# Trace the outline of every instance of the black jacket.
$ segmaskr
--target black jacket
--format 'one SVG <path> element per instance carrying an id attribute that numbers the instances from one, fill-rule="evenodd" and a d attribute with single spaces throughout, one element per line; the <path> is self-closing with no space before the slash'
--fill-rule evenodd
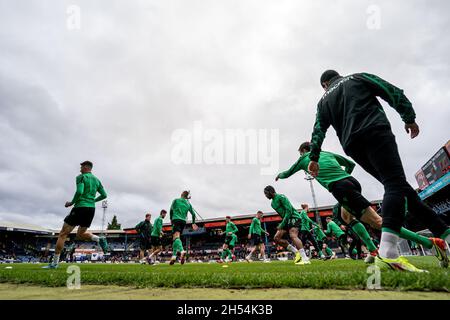
<path id="1" fill-rule="evenodd" d="M 351 145 L 352 140 L 372 129 L 378 127 L 384 127 L 390 129 L 390 124 L 379 101 L 378 102 L 377 96 L 383 99 L 401 115 L 402 120 L 406 123 L 413 123 L 415 120 L 415 113 L 410 102 L 400 89 L 375 75 L 364 73 L 359 73 L 344 77 L 339 76 L 332 79 L 328 89 L 318 103 L 317 112 L 311 142 L 311 152 L 310 159 L 314 161 L 318 161 L 322 145 L 326 132 L 330 125 L 335 129 L 344 151 Z"/>

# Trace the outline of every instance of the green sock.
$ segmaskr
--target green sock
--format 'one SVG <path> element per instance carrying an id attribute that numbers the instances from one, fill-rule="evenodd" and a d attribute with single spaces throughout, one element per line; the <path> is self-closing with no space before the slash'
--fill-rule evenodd
<path id="1" fill-rule="evenodd" d="M 176 256 L 178 252 L 184 251 L 183 250 L 183 248 L 182 243 L 180 238 L 178 238 L 174 240 L 173 245 L 173 256 Z"/>
<path id="2" fill-rule="evenodd" d="M 420 235 L 407 229 L 403 228 L 401 228 L 399 236 L 404 239 L 412 241 L 420 244 L 429 249 L 431 249 L 433 245 L 433 242 L 428 238 Z"/>
<path id="3" fill-rule="evenodd" d="M 228 258 L 231 259 L 232 259 L 232 254 L 231 250 L 227 249 L 228 251 Z"/>
<path id="4" fill-rule="evenodd" d="M 370 237 L 370 236 L 363 224 L 359 222 L 356 222 L 349 225 L 352 229 L 364 243 L 367 248 L 370 252 L 377 250 L 377 248 Z"/>
<path id="5" fill-rule="evenodd" d="M 450 228 L 449 228 L 439 237 L 444 240 L 450 235 Z"/>

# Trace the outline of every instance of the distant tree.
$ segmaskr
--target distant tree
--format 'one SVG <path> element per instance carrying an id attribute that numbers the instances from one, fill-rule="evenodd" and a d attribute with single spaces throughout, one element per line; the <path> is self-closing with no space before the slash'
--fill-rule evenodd
<path id="1" fill-rule="evenodd" d="M 107 230 L 120 230 L 121 228 L 121 224 L 118 223 L 116 215 L 114 215 L 111 222 L 109 224 L 108 222 Z"/>

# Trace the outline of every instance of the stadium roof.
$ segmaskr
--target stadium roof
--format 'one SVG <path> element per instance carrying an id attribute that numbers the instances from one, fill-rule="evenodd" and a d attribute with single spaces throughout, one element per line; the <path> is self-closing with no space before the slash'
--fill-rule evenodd
<path id="1" fill-rule="evenodd" d="M 21 232 L 26 232 L 38 234 L 52 234 L 56 232 L 53 230 L 47 229 L 40 226 L 35 225 L 27 223 L 18 222 L 0 221 L 0 230 L 10 231 Z"/>
<path id="2" fill-rule="evenodd" d="M 7 231 L 26 232 L 44 235 L 51 235 L 53 236 L 59 233 L 59 230 L 54 230 L 48 229 L 35 225 L 19 222 L 10 222 L 0 221 L 0 231 Z M 200 221 L 206 228 L 221 227 L 225 225 L 225 217 L 219 217 L 215 218 L 212 218 L 201 220 Z M 136 233 L 133 226 L 132 228 L 125 228 L 122 230 L 97 230 L 93 229 L 88 231 L 94 234 L 99 234 L 104 233 L 109 235 L 114 234 L 131 234 Z M 230 217 L 237 224 L 249 224 L 256 213 L 252 214 L 238 215 Z M 316 210 L 320 212 L 320 216 L 326 216 L 331 215 L 331 210 L 333 206 L 323 206 L 316 208 L 310 208 L 308 216 L 313 217 Z M 281 220 L 276 212 L 265 212 L 263 220 L 268 222 Z M 166 231 L 171 228 L 171 223 L 165 223 L 163 228 Z M 381 203 L 381 199 L 376 201 L 372 201 L 372 204 L 376 204 Z M 76 233 L 77 229 L 71 232 Z"/>

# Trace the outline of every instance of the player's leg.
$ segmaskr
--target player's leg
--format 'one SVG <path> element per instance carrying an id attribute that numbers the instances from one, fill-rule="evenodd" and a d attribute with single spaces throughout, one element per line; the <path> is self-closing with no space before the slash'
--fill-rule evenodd
<path id="1" fill-rule="evenodd" d="M 323 252 L 323 241 L 319 240 L 317 240 L 318 247 L 320 248 L 320 251 L 318 252 L 320 259 L 324 260 L 326 257 L 324 253 Z"/>
<path id="2" fill-rule="evenodd" d="M 150 256 L 149 257 L 150 263 L 153 264 L 159 263 L 157 259 L 157 258 L 161 251 L 162 253 L 162 246 L 159 242 L 158 244 L 152 245 L 152 252 Z"/>
<path id="3" fill-rule="evenodd" d="M 394 136 L 390 130 L 383 130 L 385 131 L 370 132 L 362 138 L 363 140 L 359 142 L 353 150 L 347 153 L 367 171 L 383 184 L 385 191 L 383 198 L 382 209 L 383 222 L 379 253 L 376 259 L 377 265 L 382 268 L 398 270 L 405 270 L 415 272 L 423 272 L 423 270 L 417 269 L 404 258 L 399 256 L 397 245 L 398 244 L 400 231 L 404 221 L 405 213 L 405 201 L 410 188 L 405 175 Z"/>
<path id="4" fill-rule="evenodd" d="M 75 227 L 70 225 L 65 222 L 64 223 L 59 234 L 58 233 L 58 238 L 56 243 L 55 252 L 51 263 L 47 266 L 44 268 L 55 268 L 58 266 L 60 258 L 61 253 L 64 247 L 65 242 L 70 233 L 72 232 Z"/>
<path id="5" fill-rule="evenodd" d="M 78 212 L 77 211 L 78 218 L 79 216 L 78 223 L 79 227 L 77 231 L 76 239 L 79 239 L 83 241 L 92 241 L 97 243 L 101 247 L 103 252 L 106 253 L 108 250 L 108 246 L 106 238 L 104 236 L 100 237 L 93 234 L 87 231 L 91 224 L 95 215 L 95 208 L 87 207 L 80 207 L 82 208 L 77 208 Z"/>
<path id="6" fill-rule="evenodd" d="M 250 250 L 248 254 L 245 258 L 245 259 L 247 262 L 251 262 L 253 260 L 251 259 L 253 255 L 257 248 L 257 246 L 252 246 L 251 245 Z"/>
<path id="7" fill-rule="evenodd" d="M 228 255 L 229 251 L 228 248 L 228 244 L 226 243 L 224 243 L 222 247 L 222 253 L 220 259 L 221 262 L 223 262 Z"/>
<path id="8" fill-rule="evenodd" d="M 287 231 L 279 229 L 274 236 L 274 241 L 277 245 L 281 246 L 289 251 L 294 253 L 294 254 L 298 252 L 297 248 L 296 247 L 291 245 L 287 240 L 283 239 L 283 238 Z"/>
<path id="9" fill-rule="evenodd" d="M 184 250 L 181 239 L 181 233 L 182 233 L 186 223 L 185 221 L 177 220 L 176 220 L 172 222 L 173 238 L 173 254 L 169 264 L 173 265 L 175 263 L 176 259 L 178 253 L 180 253 L 180 264 L 184 264 L 185 260 L 185 256 L 186 252 Z"/>
<path id="10" fill-rule="evenodd" d="M 291 227 L 289 230 L 289 236 L 292 242 L 298 251 L 297 250 L 296 256 L 294 262 L 296 264 L 302 265 L 305 264 L 310 264 L 309 258 L 306 254 L 302 241 L 299 239 L 298 234 L 299 236 L 299 231 L 298 227 Z"/>
<path id="11" fill-rule="evenodd" d="M 251 237 L 250 246 L 250 250 L 249 254 L 245 257 L 245 259 L 247 262 L 251 262 L 253 260 L 251 259 L 253 255 L 259 247 L 260 242 L 260 238 L 258 235 L 254 234 L 252 234 Z"/>
<path id="12" fill-rule="evenodd" d="M 355 216 L 376 229 L 381 229 L 382 219 L 370 205 L 370 202 L 361 195 L 361 187 L 358 181 L 352 177 L 343 181 L 343 183 L 337 183 L 333 194 L 341 199 L 343 205 L 342 212 L 342 217 L 345 222 L 347 222 L 352 229 L 364 243 L 371 253 L 365 260 L 368 263 L 372 263 L 377 254 L 376 247 L 370 237 L 365 227 L 354 218 Z M 400 237 L 409 240 L 417 241 L 428 248 L 432 248 L 434 243 L 440 242 L 439 240 L 434 242 L 431 239 L 421 236 L 401 227 L 399 234 Z M 443 255 L 439 255 L 442 257 L 446 257 L 445 251 Z"/>
<path id="13" fill-rule="evenodd" d="M 234 245 L 230 245 L 229 247 L 228 245 L 228 256 L 226 258 L 227 260 L 232 261 L 233 261 L 233 257 L 234 253 L 233 255 L 234 249 Z"/>
<path id="14" fill-rule="evenodd" d="M 307 236 L 306 234 L 307 239 L 311 242 L 317 253 L 319 257 L 322 257 L 323 254 L 322 253 L 321 248 L 318 243 L 316 239 L 309 230 L 308 232 L 307 230 Z"/>
<path id="15" fill-rule="evenodd" d="M 413 188 L 410 186 L 407 196 L 407 206 L 409 214 L 416 217 L 423 222 L 436 238 L 428 238 L 432 243 L 432 245 L 435 249 L 437 257 L 440 261 L 441 266 L 447 268 L 449 264 L 449 259 L 447 255 L 448 243 L 450 243 L 450 228 L 427 204 L 423 202 Z M 419 242 L 414 240 L 412 241 Z"/>
<path id="16" fill-rule="evenodd" d="M 172 265 L 175 263 L 177 256 L 177 254 L 183 250 L 183 249 L 180 237 L 180 233 L 179 231 L 175 231 L 173 234 L 172 252 L 172 256 L 170 262 L 171 266 Z"/>
<path id="17" fill-rule="evenodd" d="M 348 245 L 347 236 L 348 235 L 344 234 L 337 238 L 337 240 L 338 244 L 343 254 L 346 259 L 350 258 L 348 251 Z"/>
<path id="18" fill-rule="evenodd" d="M 364 243 L 370 252 L 370 256 L 366 260 L 367 263 L 373 263 L 378 252 L 376 247 L 363 224 L 359 222 L 356 218 L 360 218 L 365 215 L 367 208 L 371 208 L 370 203 L 361 193 L 362 188 L 358 181 L 352 177 L 347 178 L 336 182 L 332 187 L 332 193 L 342 206 L 341 211 L 341 218 L 356 234 Z M 379 223 L 380 228 L 382 221 L 371 215 L 370 217 L 371 225 Z"/>
<path id="19" fill-rule="evenodd" d="M 369 251 L 369 254 L 364 261 L 367 263 L 372 263 L 375 261 L 375 257 L 379 254 L 376 246 L 373 241 L 364 225 L 360 222 L 343 207 L 342 208 L 341 217 L 348 225 L 359 238 L 358 240 L 361 239 L 366 247 Z M 373 222 L 377 221 L 376 217 L 371 217 L 371 221 Z M 381 226 L 381 221 L 380 224 Z"/>
<path id="20" fill-rule="evenodd" d="M 106 240 L 104 237 L 100 237 L 93 234 L 87 231 L 89 227 L 83 226 L 79 226 L 77 231 L 76 238 L 78 240 L 87 241 L 91 241 L 95 242 L 100 245 L 104 253 L 108 252 L 107 251 L 107 245 Z"/>
<path id="21" fill-rule="evenodd" d="M 426 248 L 430 249 L 434 247 L 437 257 L 440 261 L 442 267 L 448 267 L 448 257 L 446 251 L 446 246 L 443 240 L 436 238 L 429 238 L 418 234 L 402 226 L 399 233 L 400 238 L 412 241 L 420 244 Z M 382 222 L 382 217 L 370 206 L 366 208 L 366 209 L 361 217 L 361 221 L 368 224 L 375 229 L 380 229 Z M 435 228 L 439 228 L 436 230 L 443 230 L 446 226 L 444 222 L 439 222 L 440 218 L 433 212 L 431 215 L 436 216 Z M 431 217 L 430 220 L 435 219 Z M 430 215 L 430 213 L 426 214 Z M 363 240 L 366 245 L 365 241 Z"/>
<path id="22" fill-rule="evenodd" d="M 265 262 L 267 262 L 265 251 L 265 245 L 262 241 L 260 244 L 260 253 L 261 259 Z"/>

